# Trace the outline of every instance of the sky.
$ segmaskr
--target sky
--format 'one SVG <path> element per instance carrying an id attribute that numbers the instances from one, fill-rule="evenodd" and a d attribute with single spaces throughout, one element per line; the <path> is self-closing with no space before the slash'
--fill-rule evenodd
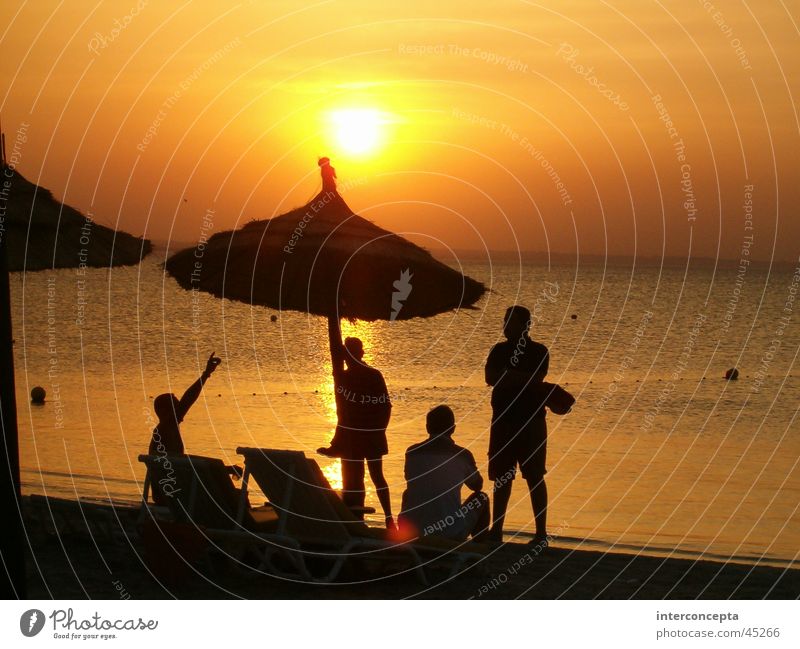
<path id="1" fill-rule="evenodd" d="M 5 0 L 0 26 L 0 112 L 8 156 L 24 176 L 52 190 L 56 197 L 105 223 L 179 248 L 211 230 L 222 231 L 302 205 L 321 189 L 317 157 L 330 156 L 344 197 L 354 211 L 429 248 L 478 251 L 482 255 L 515 250 L 588 255 L 742 258 L 796 262 L 800 253 L 798 159 L 800 124 L 795 100 L 800 72 L 800 11 L 796 3 L 685 0 L 436 2 L 377 3 L 373 1 L 243 2 L 124 0 L 117 2 Z"/>

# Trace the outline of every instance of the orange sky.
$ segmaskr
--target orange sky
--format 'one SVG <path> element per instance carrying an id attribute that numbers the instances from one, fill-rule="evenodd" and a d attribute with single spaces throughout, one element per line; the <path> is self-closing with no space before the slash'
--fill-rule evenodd
<path id="1" fill-rule="evenodd" d="M 306 201 L 320 188 L 316 156 L 331 155 L 351 208 L 385 227 L 408 234 L 430 248 L 544 251 L 737 258 L 750 235 L 755 258 L 794 261 L 800 252 L 797 91 L 800 68 L 799 15 L 779 2 L 683 1 L 433 2 L 378 3 L 372 2 L 136 2 L 6 2 L 0 27 L 0 109 L 9 157 L 13 152 L 20 171 L 101 222 L 156 239 L 196 240 L 211 208 L 215 231 L 276 214 Z M 336 139 L 328 114 L 344 108 L 372 108 L 382 115 L 380 147 L 368 154 L 350 155 Z M 752 218 L 747 221 L 743 204 L 751 184 Z"/>

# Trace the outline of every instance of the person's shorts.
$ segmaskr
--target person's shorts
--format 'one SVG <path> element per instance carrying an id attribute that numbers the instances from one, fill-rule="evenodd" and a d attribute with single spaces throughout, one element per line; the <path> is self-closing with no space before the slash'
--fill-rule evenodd
<path id="1" fill-rule="evenodd" d="M 388 447 L 385 429 L 379 429 L 367 431 L 353 430 L 338 427 L 332 443 L 341 458 L 349 460 L 367 460 L 380 459 L 388 453 Z"/>
<path id="2" fill-rule="evenodd" d="M 547 473 L 546 466 L 547 428 L 545 417 L 535 417 L 522 425 L 518 422 L 493 421 L 490 436 L 488 473 L 491 480 L 513 480 L 516 474 L 516 468 L 519 464 L 523 478 L 527 480 L 539 480 Z"/>

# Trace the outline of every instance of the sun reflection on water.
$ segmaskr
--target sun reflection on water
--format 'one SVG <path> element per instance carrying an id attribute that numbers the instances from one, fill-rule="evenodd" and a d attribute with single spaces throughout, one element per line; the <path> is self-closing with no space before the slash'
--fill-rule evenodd
<path id="1" fill-rule="evenodd" d="M 325 466 L 322 467 L 322 472 L 334 490 L 341 490 L 343 487 L 341 472 L 341 465 L 340 461 L 335 461 Z"/>

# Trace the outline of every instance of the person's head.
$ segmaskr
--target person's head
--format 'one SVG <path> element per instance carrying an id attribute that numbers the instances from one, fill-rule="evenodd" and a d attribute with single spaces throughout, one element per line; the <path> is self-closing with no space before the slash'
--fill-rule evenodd
<path id="1" fill-rule="evenodd" d="M 177 411 L 179 404 L 178 398 L 173 393 L 166 393 L 157 396 L 154 401 L 154 410 L 158 418 L 161 423 L 172 422 L 177 422 Z"/>
<path id="2" fill-rule="evenodd" d="M 330 164 L 330 159 L 327 157 L 322 157 L 318 159 L 318 166 L 322 167 Z"/>
<path id="3" fill-rule="evenodd" d="M 525 307 L 518 305 L 507 308 L 504 318 L 504 334 L 508 340 L 516 340 L 528 334 L 531 324 L 531 315 L 529 310 Z"/>
<path id="4" fill-rule="evenodd" d="M 346 360 L 350 366 L 350 360 L 361 363 L 364 355 L 363 343 L 359 338 L 351 337 L 347 337 L 344 341 L 344 348 L 347 353 Z"/>
<path id="5" fill-rule="evenodd" d="M 428 434 L 432 438 L 451 437 L 455 429 L 455 419 L 453 411 L 449 406 L 443 405 L 439 405 L 429 411 L 426 418 L 426 426 Z"/>

